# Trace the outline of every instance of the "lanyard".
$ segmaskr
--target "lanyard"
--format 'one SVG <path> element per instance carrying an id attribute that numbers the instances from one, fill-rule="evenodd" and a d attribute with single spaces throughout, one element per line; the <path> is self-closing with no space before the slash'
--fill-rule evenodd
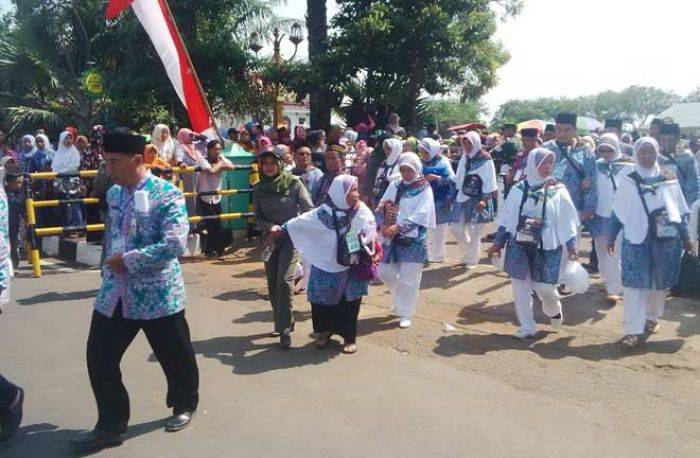
<path id="1" fill-rule="evenodd" d="M 126 214 L 126 210 L 130 203 L 134 200 L 135 192 L 143 189 L 149 179 L 145 178 L 143 182 L 139 184 L 131 195 L 127 199 L 124 204 L 124 192 L 129 192 L 122 188 L 122 192 L 120 200 L 120 205 L 121 215 L 119 227 L 120 233 L 123 229 L 123 226 Z"/>

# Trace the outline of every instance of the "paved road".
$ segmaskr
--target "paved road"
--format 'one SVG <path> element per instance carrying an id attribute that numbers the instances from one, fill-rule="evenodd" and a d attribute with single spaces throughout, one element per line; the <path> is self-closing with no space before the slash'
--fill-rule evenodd
<path id="1" fill-rule="evenodd" d="M 124 378 L 131 395 L 132 419 L 128 439 L 122 447 L 102 452 L 104 456 L 143 457 L 173 456 L 304 457 L 550 456 L 589 457 L 692 456 L 699 449 L 697 413 L 680 443 L 661 434 L 636 434 L 633 428 L 610 428 L 611 409 L 588 408 L 588 402 L 562 401 L 558 394 L 547 394 L 547 367 L 531 365 L 531 372 L 541 371 L 541 389 L 527 389 L 474 367 L 446 363 L 434 358 L 422 357 L 370 337 L 373 333 L 387 339 L 396 332 L 381 310 L 371 306 L 362 310 L 360 353 L 350 356 L 340 354 L 337 348 L 321 351 L 314 348 L 307 336 L 311 330 L 308 309 L 302 306 L 293 351 L 283 353 L 267 335 L 271 328 L 271 312 L 253 291 L 261 284 L 259 265 L 244 259 L 231 263 L 184 265 L 190 296 L 188 313 L 201 376 L 201 405 L 191 428 L 176 434 L 163 433 L 165 380 L 142 334 L 136 339 L 123 361 Z M 83 360 L 92 300 L 101 281 L 97 271 L 66 269 L 57 265 L 41 279 L 19 278 L 14 282 L 14 300 L 0 319 L 0 371 L 24 386 L 27 392 L 25 422 L 17 439 L 0 447 L 2 458 L 70 456 L 67 440 L 76 432 L 93 425 L 96 413 Z M 644 412 L 645 399 L 639 399 L 640 423 L 653 423 L 654 412 Z M 418 339 L 430 334 L 418 324 L 408 331 Z M 574 376 L 568 380 L 572 386 L 580 383 Z"/>

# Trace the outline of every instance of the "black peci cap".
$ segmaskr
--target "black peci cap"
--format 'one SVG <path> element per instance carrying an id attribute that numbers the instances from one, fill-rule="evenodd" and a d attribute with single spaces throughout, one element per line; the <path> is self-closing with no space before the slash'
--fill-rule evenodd
<path id="1" fill-rule="evenodd" d="M 680 137 L 681 132 L 679 124 L 673 123 L 665 123 L 661 125 L 660 135 L 672 135 Z"/>
<path id="2" fill-rule="evenodd" d="M 513 123 L 504 123 L 502 126 L 503 129 L 510 129 L 517 130 L 517 125 Z"/>
<path id="3" fill-rule="evenodd" d="M 547 124 L 545 128 L 545 132 L 555 132 L 555 125 L 553 124 Z"/>
<path id="4" fill-rule="evenodd" d="M 105 134 L 103 138 L 103 148 L 106 153 L 139 154 L 143 154 L 146 144 L 146 140 L 144 136 L 124 133 L 112 133 L 110 134 Z"/>
<path id="5" fill-rule="evenodd" d="M 539 134 L 539 130 L 536 128 L 526 128 L 521 130 L 521 137 L 526 138 L 537 138 Z"/>
<path id="6" fill-rule="evenodd" d="M 573 126 L 574 127 L 576 127 L 577 123 L 577 114 L 573 113 L 561 113 L 556 116 L 555 122 L 558 124 L 569 124 Z"/>
<path id="7" fill-rule="evenodd" d="M 607 119 L 605 122 L 605 128 L 614 128 L 620 130 L 622 129 L 622 120 L 620 119 Z"/>

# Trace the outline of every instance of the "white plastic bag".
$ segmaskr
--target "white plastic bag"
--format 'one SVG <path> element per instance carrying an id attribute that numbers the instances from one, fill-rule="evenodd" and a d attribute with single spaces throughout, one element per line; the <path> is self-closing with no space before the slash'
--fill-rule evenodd
<path id="1" fill-rule="evenodd" d="M 590 278 L 588 273 L 580 263 L 576 261 L 569 261 L 566 266 L 564 273 L 562 277 L 562 282 L 565 286 L 566 290 L 574 294 L 583 294 L 588 290 L 590 283 Z"/>

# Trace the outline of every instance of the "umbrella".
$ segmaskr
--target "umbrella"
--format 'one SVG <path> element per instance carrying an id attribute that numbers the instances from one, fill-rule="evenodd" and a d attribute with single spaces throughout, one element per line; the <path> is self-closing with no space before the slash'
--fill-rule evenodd
<path id="1" fill-rule="evenodd" d="M 517 125 L 517 131 L 519 132 L 525 129 L 531 128 L 535 128 L 542 132 L 546 129 L 547 122 L 542 120 L 536 119 L 531 120 L 522 122 Z"/>
<path id="2" fill-rule="evenodd" d="M 577 117 L 577 131 L 582 134 L 587 134 L 594 131 L 599 128 L 604 128 L 604 124 L 599 121 L 595 119 L 581 116 Z"/>
<path id="3" fill-rule="evenodd" d="M 486 129 L 486 126 L 480 123 L 473 122 L 475 123 L 469 123 L 460 125 L 456 125 L 451 127 L 446 130 L 451 131 L 458 131 L 463 130 L 467 131 L 476 130 Z"/>

